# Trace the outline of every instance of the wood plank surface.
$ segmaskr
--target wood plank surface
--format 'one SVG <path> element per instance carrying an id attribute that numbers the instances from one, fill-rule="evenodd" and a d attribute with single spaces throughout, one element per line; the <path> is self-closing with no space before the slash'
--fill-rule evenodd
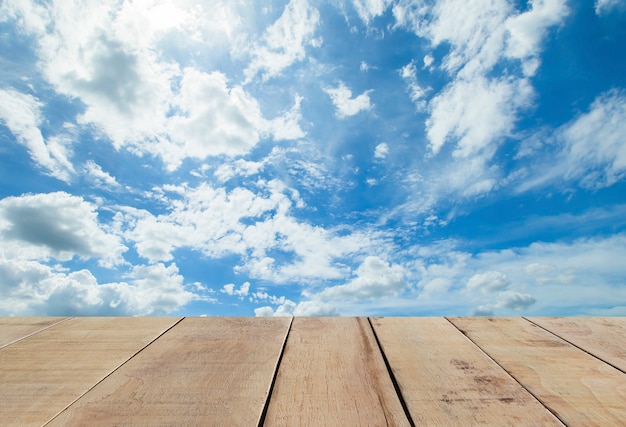
<path id="1" fill-rule="evenodd" d="M 26 426 L 31 425 L 42 425 L 58 413 L 177 321 L 171 318 L 72 318 L 54 327 L 46 329 L 25 339 L 0 349 L 0 418 L 2 425 Z"/>
<path id="2" fill-rule="evenodd" d="M 566 424 L 572 426 L 594 426 L 623 425 L 626 418 L 626 375 L 616 369 L 553 335 L 523 318 L 472 318 L 466 317 L 449 319 L 463 332 L 549 408 Z"/>
<path id="3" fill-rule="evenodd" d="M 290 322 L 289 318 L 186 318 L 54 419 L 49 425 L 128 426 L 173 425 L 224 426 L 256 426 L 261 415 Z"/>
<path id="4" fill-rule="evenodd" d="M 563 425 L 548 410 L 444 318 L 372 318 L 372 324 L 412 417 L 416 425 L 451 426 L 493 426 L 536 426 Z"/>
<path id="5" fill-rule="evenodd" d="M 0 317 L 0 349 L 22 339 L 52 326 L 67 319 L 63 317 Z"/>
<path id="6" fill-rule="evenodd" d="M 367 318 L 294 318 L 269 404 L 265 426 L 353 426 L 358 425 L 387 426 L 409 425 L 368 322 Z"/>
<path id="7" fill-rule="evenodd" d="M 626 318 L 608 317 L 533 317 L 528 319 L 555 334 L 625 372 L 626 372 Z"/>

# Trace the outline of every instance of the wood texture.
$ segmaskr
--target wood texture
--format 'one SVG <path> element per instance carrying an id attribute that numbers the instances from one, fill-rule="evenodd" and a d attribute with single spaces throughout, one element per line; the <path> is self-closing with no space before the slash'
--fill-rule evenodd
<path id="1" fill-rule="evenodd" d="M 0 349 L 24 338 L 37 333 L 67 319 L 62 317 L 0 317 Z"/>
<path id="2" fill-rule="evenodd" d="M 367 318 L 294 318 L 292 326 L 269 405 L 265 422 L 266 426 L 348 426 L 355 425 L 388 426 L 409 425 L 368 322 Z"/>
<path id="3" fill-rule="evenodd" d="M 534 317 L 529 320 L 572 343 L 626 373 L 626 318 L 590 317 Z"/>
<path id="4" fill-rule="evenodd" d="M 372 318 L 372 324 L 397 381 L 408 408 L 416 425 L 452 426 L 484 425 L 515 426 L 536 426 L 563 425 L 549 411 L 444 318 L 388 318 Z"/>
<path id="5" fill-rule="evenodd" d="M 286 318 L 186 318 L 52 421 L 50 426 L 63 425 L 139 425 L 256 426 L 260 418 L 290 321 Z"/>
<path id="6" fill-rule="evenodd" d="M 626 418 L 626 377 L 623 373 L 522 318 L 451 318 L 450 320 L 470 338 L 558 416 L 567 425 L 593 426 L 623 425 Z"/>
<path id="7" fill-rule="evenodd" d="M 2 425 L 26 426 L 31 425 L 42 425 L 84 393 L 91 387 L 131 357 L 162 332 L 175 323 L 177 319 L 165 318 L 73 318 L 6 347 L 0 349 L 0 418 Z"/>

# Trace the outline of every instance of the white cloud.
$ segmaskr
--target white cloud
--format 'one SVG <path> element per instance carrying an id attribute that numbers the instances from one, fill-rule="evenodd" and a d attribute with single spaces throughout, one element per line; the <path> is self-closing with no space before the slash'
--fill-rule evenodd
<path id="1" fill-rule="evenodd" d="M 5 315 L 163 315 L 178 309 L 199 296 L 195 295 L 184 288 L 182 277 L 174 263 L 167 267 L 162 264 L 136 266 L 129 275 L 129 282 L 99 284 L 91 272 L 85 269 L 68 273 L 33 261 L 19 260 L 0 260 L 0 312 Z"/>
<path id="2" fill-rule="evenodd" d="M 246 76 L 246 83 L 249 83 L 259 72 L 264 81 L 277 76 L 285 69 L 295 62 L 304 60 L 306 56 L 306 45 L 314 46 L 319 45 L 320 41 L 314 38 L 320 19 L 318 10 L 310 6 L 307 0 L 292 0 L 286 5 L 282 14 L 275 23 L 266 30 L 262 38 L 264 42 L 259 45 L 255 43 L 250 49 L 252 54 L 252 60 L 244 72 Z"/>
<path id="3" fill-rule="evenodd" d="M 225 182 L 236 176 L 250 176 L 258 174 L 262 170 L 264 165 L 263 162 L 258 162 L 246 161 L 242 159 L 238 159 L 231 163 L 224 163 L 219 165 L 214 174 L 220 181 Z"/>
<path id="4" fill-rule="evenodd" d="M 626 7 L 626 2 L 623 0 L 596 0 L 595 5 L 595 11 L 597 15 L 600 15 L 608 13 L 613 10 L 616 9 L 624 10 Z"/>
<path id="5" fill-rule="evenodd" d="M 506 52 L 507 56 L 524 60 L 524 74 L 528 76 L 534 75 L 538 65 L 538 61 L 531 59 L 539 54 L 541 42 L 545 38 L 545 34 L 548 28 L 552 26 L 561 24 L 569 12 L 567 5 L 565 0 L 536 0 L 531 3 L 531 8 L 527 11 L 517 15 L 508 18 L 505 24 L 508 31 L 507 47 Z"/>
<path id="6" fill-rule="evenodd" d="M 389 148 L 388 144 L 383 142 L 383 143 L 378 144 L 375 148 L 374 153 L 374 158 L 381 159 L 385 159 L 389 152 Z"/>
<path id="7" fill-rule="evenodd" d="M 467 290 L 480 291 L 484 293 L 499 291 L 508 287 L 510 283 L 505 275 L 496 271 L 488 271 L 488 272 L 476 274 L 469 279 L 467 283 Z"/>
<path id="8" fill-rule="evenodd" d="M 596 188 L 609 186 L 622 179 L 626 174 L 626 93 L 614 90 L 600 95 L 592 104 L 589 112 L 581 115 L 572 122 L 564 127 L 559 133 L 565 144 L 564 154 L 567 170 L 564 178 L 579 178 L 583 187 Z"/>
<path id="9" fill-rule="evenodd" d="M 518 112 L 530 106 L 534 92 L 528 81 L 524 79 L 498 79 L 490 80 L 480 77 L 470 81 L 461 79 L 455 81 L 433 99 L 430 104 L 432 113 L 426 123 L 429 146 L 433 154 L 437 154 L 448 140 L 456 141 L 455 155 L 459 157 L 468 157 L 488 148 L 493 144 L 511 133 L 514 127 Z"/>
<path id="10" fill-rule="evenodd" d="M 375 256 L 368 256 L 358 268 L 355 272 L 356 277 L 347 283 L 343 285 L 328 287 L 317 294 L 309 296 L 313 299 L 330 300 L 334 301 L 351 300 L 355 301 L 371 299 L 392 295 L 396 295 L 406 288 L 403 268 L 399 265 L 391 265 L 379 257 Z"/>
<path id="11" fill-rule="evenodd" d="M 517 192 L 523 192 L 555 182 L 562 181 L 568 182 L 575 181 L 584 188 L 595 189 L 608 187 L 624 179 L 626 175 L 626 147 L 624 140 L 626 133 L 626 93 L 616 90 L 612 90 L 599 95 L 589 107 L 589 111 L 582 114 L 544 138 L 552 147 L 556 148 L 556 154 L 552 154 L 548 162 L 539 160 L 531 164 L 529 174 L 517 187 Z M 529 155 L 543 153 L 541 143 Z"/>
<path id="12" fill-rule="evenodd" d="M 391 0 L 352 0 L 355 9 L 360 18 L 367 24 L 374 18 L 383 14 L 391 2 Z"/>
<path id="13" fill-rule="evenodd" d="M 222 292 L 232 296 L 237 296 L 242 298 L 248 295 L 250 286 L 250 282 L 245 282 L 237 289 L 235 284 L 228 284 L 224 285 L 221 291 Z"/>
<path id="14" fill-rule="evenodd" d="M 51 137 L 46 141 L 42 135 L 40 128 L 42 118 L 40 109 L 43 104 L 33 96 L 21 93 L 11 89 L 0 89 L 0 123 L 4 123 L 7 127 L 16 137 L 18 142 L 26 147 L 30 155 L 35 162 L 46 170 L 48 174 L 67 183 L 75 172 L 73 165 L 69 160 L 68 141 L 61 136 Z"/>
<path id="15" fill-rule="evenodd" d="M 182 78 L 180 95 L 176 100 L 180 113 L 170 119 L 168 125 L 172 138 L 184 149 L 169 153 L 163 159 L 176 167 L 184 157 L 192 157 L 200 159 L 221 154 L 234 155 L 245 154 L 259 141 L 260 135 L 259 130 L 263 125 L 263 119 L 257 102 L 239 86 L 228 88 L 226 76 L 218 72 L 206 73 L 187 67 Z"/>
<path id="16" fill-rule="evenodd" d="M 120 187 L 120 185 L 115 178 L 108 173 L 102 170 L 101 166 L 97 164 L 94 161 L 90 160 L 85 163 L 85 171 L 90 177 L 93 181 L 95 185 L 99 187 L 115 189 Z"/>
<path id="17" fill-rule="evenodd" d="M 498 301 L 496 307 L 500 308 L 504 308 L 513 309 L 518 311 L 526 309 L 535 303 L 536 299 L 531 296 L 532 295 L 511 291 L 503 291 L 498 296 Z"/>
<path id="18" fill-rule="evenodd" d="M 4 246 L 0 250 L 5 257 L 38 260 L 45 260 L 52 258 L 63 261 L 71 260 L 75 256 L 83 258 L 97 258 L 99 263 L 106 266 L 116 265 L 123 262 L 122 255 L 127 249 L 117 236 L 107 233 L 98 222 L 96 207 L 81 198 L 62 192 L 44 194 L 26 195 L 18 197 L 10 197 L 0 200 L 0 232 Z"/>
<path id="19" fill-rule="evenodd" d="M 370 110 L 373 106 L 370 101 L 369 94 L 372 90 L 368 90 L 352 99 L 352 91 L 346 87 L 344 83 L 340 82 L 337 88 L 325 88 L 324 90 L 330 97 L 336 109 L 336 114 L 340 119 L 355 115 L 362 111 Z"/>
<path id="20" fill-rule="evenodd" d="M 416 105 L 418 111 L 425 111 L 427 104 L 425 98 L 426 94 L 429 89 L 422 88 L 417 81 L 417 69 L 413 61 L 411 62 L 400 69 L 400 75 L 405 80 L 411 101 Z M 425 57 L 425 63 L 427 61 Z M 432 63 L 431 59 L 430 63 Z"/>

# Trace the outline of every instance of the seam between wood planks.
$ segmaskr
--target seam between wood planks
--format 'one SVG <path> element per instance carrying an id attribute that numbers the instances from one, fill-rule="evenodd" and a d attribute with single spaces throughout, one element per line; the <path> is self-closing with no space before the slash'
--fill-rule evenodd
<path id="1" fill-rule="evenodd" d="M 69 408 L 74 404 L 80 399 L 113 374 L 144 350 L 180 323 L 186 317 L 181 317 L 181 318 L 141 348 L 112 370 L 102 378 L 90 387 L 83 393 L 67 405 L 61 410 L 42 425 L 42 427 L 47 425 Z"/>
<path id="2" fill-rule="evenodd" d="M 50 325 L 46 326 L 27 335 L 14 340 L 1 346 L 0 345 L 0 349 L 2 349 L 37 334 L 53 327 L 69 320 L 73 319 L 75 317 L 66 317 Z"/>
<path id="3" fill-rule="evenodd" d="M 525 317 L 521 317 L 525 320 L 547 332 L 566 342 L 571 345 L 587 354 L 600 361 L 614 368 L 624 374 L 626 374 L 626 371 L 606 360 L 588 350 L 561 336 L 555 332 L 541 325 L 536 323 L 530 319 Z"/>
<path id="4" fill-rule="evenodd" d="M 411 427 L 415 427 L 415 424 L 413 420 L 407 405 L 395 376 L 393 372 L 390 364 L 383 349 L 382 345 L 378 337 L 375 329 L 373 325 L 370 316 L 367 319 L 378 347 L 381 354 L 390 378 L 395 390 L 408 421 Z"/>
<path id="5" fill-rule="evenodd" d="M 293 322 L 294 317 L 292 316 L 287 329 L 274 370 L 272 378 L 264 404 L 259 420 L 256 427 L 261 427 L 264 425 L 271 398 L 276 380 L 287 342 Z"/>
<path id="6" fill-rule="evenodd" d="M 491 360 L 498 366 L 510 377 L 526 391 L 530 395 L 555 417 L 562 425 L 567 426 L 563 419 L 537 396 L 533 393 L 509 371 L 477 343 L 470 338 L 467 334 L 453 323 L 449 318 L 444 316 L 444 320 L 445 319 L 456 329 L 471 343 L 480 351 L 487 357 Z"/>

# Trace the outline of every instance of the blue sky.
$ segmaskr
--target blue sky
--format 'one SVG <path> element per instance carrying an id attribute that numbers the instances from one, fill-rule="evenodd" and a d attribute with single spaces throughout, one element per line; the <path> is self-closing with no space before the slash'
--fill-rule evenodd
<path id="1" fill-rule="evenodd" d="M 4 0 L 0 12 L 0 315 L 626 315 L 626 4 L 623 0 L 569 1 L 476 0 L 106 1 L 52 1 Z"/>

